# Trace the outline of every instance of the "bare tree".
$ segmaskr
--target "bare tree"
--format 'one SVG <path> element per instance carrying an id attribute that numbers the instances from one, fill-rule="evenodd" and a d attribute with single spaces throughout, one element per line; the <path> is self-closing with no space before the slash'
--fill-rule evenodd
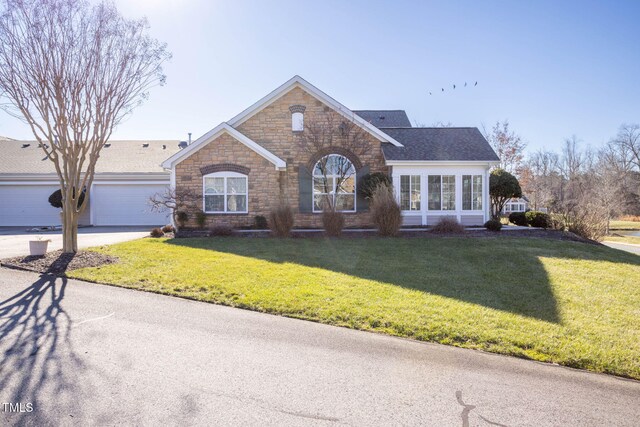
<path id="1" fill-rule="evenodd" d="M 148 97 L 148 90 L 153 86 L 165 83 L 161 65 L 170 57 L 165 45 L 150 37 L 146 20 L 128 20 L 121 16 L 113 4 L 104 1 L 92 6 L 85 0 L 4 0 L 0 18 L 0 93 L 9 101 L 2 104 L 8 113 L 23 120 L 28 124 L 45 155 L 54 163 L 63 196 L 63 252 L 77 252 L 77 220 L 88 203 L 79 205 L 78 195 L 86 188 L 88 198 L 100 152 L 118 124 Z"/>
<path id="2" fill-rule="evenodd" d="M 337 113 L 333 112 L 328 112 L 317 117 L 306 121 L 303 132 L 298 134 L 298 140 L 300 147 L 312 157 L 320 155 L 316 168 L 310 172 L 321 182 L 323 189 L 322 193 L 331 194 L 342 188 L 346 190 L 355 185 L 355 167 L 346 156 L 328 156 L 334 154 L 348 153 L 360 157 L 371 151 L 371 145 L 367 133 L 361 126 Z M 326 197 L 323 202 L 324 208 L 332 211 L 336 209 L 336 202 L 335 197 Z"/>
<path id="3" fill-rule="evenodd" d="M 188 189 L 182 189 L 178 190 L 174 188 L 169 187 L 163 192 L 156 193 L 149 198 L 149 203 L 153 212 L 163 212 L 170 211 L 175 224 L 180 223 L 177 219 L 177 215 L 179 211 L 186 211 L 190 208 L 195 208 L 202 199 L 202 196 L 197 194 L 193 191 Z"/>
<path id="4" fill-rule="evenodd" d="M 636 124 L 623 124 L 620 128 L 618 134 L 613 142 L 620 150 L 621 157 L 623 161 L 627 162 L 638 171 L 640 171 L 640 125 Z"/>
<path id="5" fill-rule="evenodd" d="M 531 154 L 520 170 L 520 183 L 522 187 L 523 194 L 526 194 L 534 210 L 538 210 L 541 208 L 548 208 L 553 204 L 555 195 L 553 189 L 556 188 L 560 180 L 560 175 L 558 172 L 558 164 L 559 160 L 557 154 L 549 151 L 540 150 Z"/>
<path id="6" fill-rule="evenodd" d="M 510 130 L 508 121 L 504 120 L 503 122 L 497 121 L 491 130 L 487 131 L 483 125 L 483 131 L 487 140 L 495 151 L 500 159 L 500 163 L 497 168 L 505 170 L 510 173 L 517 174 L 522 164 L 524 157 L 524 150 L 527 144 L 514 132 Z"/>

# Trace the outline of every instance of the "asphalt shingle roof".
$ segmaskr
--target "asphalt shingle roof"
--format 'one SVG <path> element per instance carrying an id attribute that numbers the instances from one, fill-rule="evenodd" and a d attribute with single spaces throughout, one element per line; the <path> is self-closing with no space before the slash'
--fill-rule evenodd
<path id="1" fill-rule="evenodd" d="M 411 124 L 405 110 L 354 110 L 353 112 L 375 126 L 379 128 L 385 127 L 389 128 L 402 127 L 411 127 Z"/>
<path id="2" fill-rule="evenodd" d="M 382 145 L 384 155 L 387 160 L 428 161 L 499 161 L 498 156 L 478 129 L 474 127 L 458 128 L 417 128 L 413 127 L 401 128 L 381 128 L 381 130 L 405 146 L 397 147 L 388 143 Z"/>
<path id="3" fill-rule="evenodd" d="M 96 166 L 96 173 L 156 173 L 167 172 L 159 165 L 165 160 L 179 150 L 177 139 L 163 141 L 111 141 L 109 146 L 103 148 Z M 0 175 L 5 174 L 55 174 L 55 169 L 52 161 L 47 158 L 37 142 L 32 141 L 0 140 Z"/>

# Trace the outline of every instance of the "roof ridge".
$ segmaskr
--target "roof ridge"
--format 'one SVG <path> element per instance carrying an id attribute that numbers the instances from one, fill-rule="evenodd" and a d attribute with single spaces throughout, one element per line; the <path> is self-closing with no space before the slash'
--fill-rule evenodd
<path id="1" fill-rule="evenodd" d="M 354 112 L 359 111 L 363 112 L 365 111 L 372 112 L 379 111 L 398 112 L 406 112 L 406 110 L 402 109 L 360 109 L 356 110 L 351 110 Z"/>
<path id="2" fill-rule="evenodd" d="M 380 127 L 380 129 L 477 129 L 477 127 L 473 126 L 450 127 L 410 127 L 405 126 L 401 127 Z"/>

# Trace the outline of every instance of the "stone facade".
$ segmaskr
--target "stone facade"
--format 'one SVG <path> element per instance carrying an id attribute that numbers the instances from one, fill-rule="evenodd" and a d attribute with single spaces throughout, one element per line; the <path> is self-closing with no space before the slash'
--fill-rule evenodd
<path id="1" fill-rule="evenodd" d="M 321 213 L 302 213 L 299 209 L 299 171 L 301 166 L 308 169 L 318 153 L 310 153 L 299 145 L 297 133 L 292 131 L 291 108 L 304 112 L 304 121 L 316 120 L 332 111 L 329 107 L 299 87 L 295 87 L 236 127 L 238 131 L 287 162 L 286 171 L 276 171 L 274 165 L 229 135 L 224 134 L 176 165 L 176 185 L 178 189 L 187 188 L 202 195 L 202 171 L 222 170 L 226 167 L 231 171 L 236 171 L 234 165 L 249 169 L 248 177 L 249 189 L 247 214 L 207 214 L 207 227 L 225 224 L 233 227 L 252 226 L 255 215 L 262 215 L 268 218 L 269 213 L 278 203 L 282 196 L 295 212 L 295 228 L 322 227 Z M 369 168 L 369 172 L 390 172 L 385 164 L 380 141 L 366 132 L 370 149 L 353 163 L 359 163 Z M 345 225 L 349 227 L 368 226 L 370 222 L 369 213 L 365 212 L 345 213 Z M 193 226 L 194 212 L 190 212 L 191 221 L 189 225 Z"/>

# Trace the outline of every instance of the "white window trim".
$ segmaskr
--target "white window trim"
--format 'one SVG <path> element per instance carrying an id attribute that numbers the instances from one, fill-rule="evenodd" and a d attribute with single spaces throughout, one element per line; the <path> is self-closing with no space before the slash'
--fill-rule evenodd
<path id="1" fill-rule="evenodd" d="M 205 214 L 218 214 L 222 215 L 235 214 L 247 214 L 249 205 L 249 190 L 248 175 L 235 172 L 226 171 L 216 172 L 205 175 L 202 178 L 202 209 Z M 242 211 L 227 211 L 227 199 L 229 194 L 227 192 L 227 178 L 245 178 L 246 182 L 246 193 L 239 193 L 239 195 L 246 195 L 246 210 Z M 206 194 L 205 187 L 205 178 L 223 178 L 224 192 L 225 193 L 216 195 L 224 195 L 224 211 L 207 211 L 206 208 L 205 196 L 214 194 Z"/>
<path id="2" fill-rule="evenodd" d="M 461 185 L 460 191 L 462 200 L 461 201 L 461 211 L 465 213 L 473 213 L 477 212 L 479 213 L 483 212 L 483 206 L 479 209 L 473 209 L 474 194 L 476 195 L 481 194 L 481 202 L 484 207 L 484 196 L 483 198 L 485 182 L 483 174 L 475 173 L 464 173 L 460 175 Z M 464 176 L 471 176 L 471 203 L 472 209 L 464 209 L 464 184 L 463 182 Z M 479 176 L 481 180 L 481 185 L 482 187 L 480 193 L 473 191 L 473 178 Z M 507 204 L 504 208 L 506 209 Z"/>
<path id="3" fill-rule="evenodd" d="M 413 193 L 413 184 L 411 178 L 417 176 L 419 180 L 420 184 L 420 209 L 407 209 L 409 210 L 402 209 L 402 212 L 411 213 L 418 213 L 422 211 L 423 207 L 422 193 L 423 181 L 421 174 L 400 174 L 399 177 L 399 188 L 400 190 L 398 196 L 398 203 L 402 206 L 402 176 L 409 176 L 409 205 L 411 208 L 411 196 Z"/>
<path id="4" fill-rule="evenodd" d="M 316 176 L 315 171 L 317 164 L 325 157 L 329 156 L 334 155 L 346 158 L 346 157 L 335 153 L 324 156 L 315 163 L 311 173 L 312 187 L 311 195 L 312 211 L 314 213 L 321 213 L 324 211 L 321 209 L 315 209 L 315 177 L 322 178 L 320 177 L 333 178 L 334 185 L 333 192 L 328 194 L 334 194 L 334 204 L 335 202 L 335 194 L 352 194 L 350 193 L 336 193 L 335 184 L 336 180 L 334 179 L 341 177 L 338 175 L 324 175 Z M 354 191 L 353 195 L 354 199 L 354 210 L 336 210 L 336 212 L 349 213 L 357 213 L 357 171 L 355 171 L 355 167 L 351 161 L 347 159 L 351 163 L 353 167 L 355 172 L 354 172 L 353 176 L 354 180 Z M 327 194 L 325 193 L 319 193 L 322 194 Z"/>

